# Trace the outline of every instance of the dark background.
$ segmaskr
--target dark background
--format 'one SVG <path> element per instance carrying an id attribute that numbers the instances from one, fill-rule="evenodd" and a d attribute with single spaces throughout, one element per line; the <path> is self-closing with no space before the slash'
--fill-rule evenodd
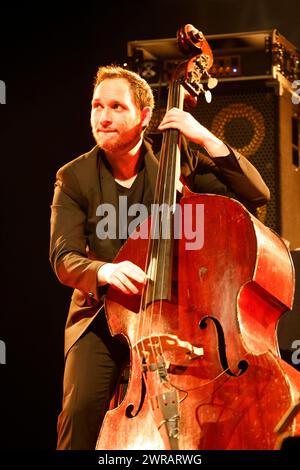
<path id="1" fill-rule="evenodd" d="M 174 0 L 115 1 L 99 2 L 94 6 L 87 2 L 57 5 L 44 3 L 35 7 L 29 3 L 19 7 L 0 6 L 0 79 L 6 82 L 6 104 L 0 106 L 1 208 L 3 223 L 1 229 L 1 290 L 0 339 L 6 343 L 7 355 L 6 365 L 0 365 L 0 449 L 54 449 L 56 440 L 56 419 L 60 407 L 63 366 L 63 332 L 71 290 L 59 284 L 51 270 L 48 260 L 50 206 L 56 170 L 63 164 L 91 148 L 94 144 L 90 131 L 89 118 L 92 83 L 98 66 L 113 62 L 123 63 L 126 59 L 127 40 L 175 37 L 178 27 L 190 22 L 207 34 L 232 33 L 276 28 L 296 46 L 300 47 L 300 18 L 298 0 L 238 0 L 186 0 L 182 2 Z"/>

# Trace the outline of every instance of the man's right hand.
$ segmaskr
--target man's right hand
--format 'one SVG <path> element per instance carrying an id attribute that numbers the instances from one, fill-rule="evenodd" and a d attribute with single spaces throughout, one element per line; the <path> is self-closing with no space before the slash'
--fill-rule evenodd
<path id="1" fill-rule="evenodd" d="M 124 261 L 119 263 L 107 263 L 101 266 L 98 272 L 98 281 L 100 286 L 102 285 L 109 284 L 113 287 L 121 291 L 126 294 L 135 294 L 140 293 L 147 280 L 147 276 L 145 272 L 139 267 L 133 263 L 129 261 Z"/>

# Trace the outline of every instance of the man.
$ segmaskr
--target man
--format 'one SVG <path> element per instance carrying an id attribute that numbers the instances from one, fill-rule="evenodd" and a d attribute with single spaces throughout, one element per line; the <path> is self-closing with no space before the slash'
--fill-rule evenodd
<path id="1" fill-rule="evenodd" d="M 65 363 L 63 408 L 58 420 L 58 449 L 94 449 L 101 424 L 113 393 L 121 363 L 127 356 L 127 348 L 110 335 L 103 310 L 103 296 L 108 285 L 127 294 L 139 292 L 146 283 L 146 273 L 129 260 L 118 263 L 111 263 L 125 239 L 113 238 L 109 239 L 97 236 L 97 225 L 100 219 L 99 207 L 104 203 L 112 204 L 118 212 L 118 196 L 125 195 L 129 204 L 145 204 L 148 208 L 153 200 L 158 163 L 150 144 L 144 137 L 144 132 L 150 121 L 154 104 L 151 88 L 139 75 L 119 67 L 99 67 L 95 84 L 92 102 L 91 119 L 92 132 L 97 144 L 92 150 L 67 164 L 58 171 L 52 207 L 50 261 L 59 280 L 74 289 L 65 331 Z M 204 147 L 211 158 L 190 149 L 184 139 L 181 156 L 181 167 L 182 177 L 193 190 L 236 196 L 242 201 L 253 207 L 264 204 L 269 198 L 269 190 L 254 167 L 238 153 L 230 149 L 187 112 L 174 108 L 167 112 L 159 127 L 161 131 L 171 128 L 178 129 L 185 138 Z M 115 227 L 118 235 L 120 227 Z"/>

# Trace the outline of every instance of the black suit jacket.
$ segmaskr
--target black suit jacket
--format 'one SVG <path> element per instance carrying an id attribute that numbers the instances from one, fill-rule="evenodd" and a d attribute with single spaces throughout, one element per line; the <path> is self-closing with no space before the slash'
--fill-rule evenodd
<path id="1" fill-rule="evenodd" d="M 74 288 L 65 329 L 65 349 L 66 353 L 87 328 L 102 307 L 102 289 L 98 288 L 97 275 L 98 269 L 106 262 L 112 262 L 112 252 L 108 243 L 104 249 L 96 234 L 96 226 L 99 219 L 96 214 L 97 207 L 102 203 L 103 188 L 107 187 L 107 176 L 103 170 L 102 151 L 96 146 L 91 150 L 63 166 L 57 173 L 53 201 L 51 208 L 51 225 L 50 262 L 60 282 Z M 184 181 L 190 189 L 198 192 L 228 195 L 237 195 L 240 201 L 253 207 L 264 204 L 270 197 L 269 190 L 254 167 L 236 151 L 232 150 L 229 156 L 211 159 L 198 151 L 192 151 L 183 138 L 181 154 L 181 173 Z M 145 156 L 145 165 L 149 181 L 154 192 L 158 167 L 158 162 L 150 143 L 144 138 Z"/>

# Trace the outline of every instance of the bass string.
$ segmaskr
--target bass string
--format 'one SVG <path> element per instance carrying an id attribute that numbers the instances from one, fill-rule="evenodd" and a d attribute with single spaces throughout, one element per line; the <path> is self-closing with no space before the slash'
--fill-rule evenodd
<path id="1" fill-rule="evenodd" d="M 163 300 L 162 302 L 164 281 L 166 274 L 165 270 L 167 255 L 167 243 L 163 243 L 163 248 L 161 247 L 162 231 L 162 223 L 158 211 L 156 216 L 151 219 L 150 236 L 150 249 L 147 253 L 145 267 L 146 273 L 150 269 L 150 278 L 147 283 L 146 288 L 143 289 L 138 325 L 139 337 L 141 337 L 142 350 L 147 350 L 146 342 L 149 344 L 156 369 L 161 361 L 164 361 L 164 350 L 159 335 L 155 335 L 153 340 L 152 329 L 155 305 L 155 294 L 157 291 L 157 275 L 158 269 L 162 270 L 162 282 L 160 283 L 159 308 L 159 318 L 158 323 L 161 322 L 163 307 Z M 160 162 L 160 169 L 157 180 L 154 200 L 157 208 L 162 201 L 168 201 L 168 206 L 173 200 L 172 190 L 169 185 L 169 193 L 167 194 L 167 185 L 165 184 L 166 176 L 161 169 L 166 169 L 169 162 L 165 161 L 166 157 L 165 149 L 169 148 L 170 132 L 165 132 L 163 137 L 161 161 Z M 178 103 L 173 102 L 174 87 L 171 83 L 167 109 L 169 109 Z M 149 366 L 146 361 L 144 368 L 149 371 Z M 144 358 L 139 354 L 141 366 Z M 171 236 L 171 225 L 168 229 L 169 236 Z M 154 235 L 159 234 L 157 243 Z M 150 282 L 152 282 L 152 290 L 150 290 Z M 171 218 L 168 222 L 171 224 Z"/>

